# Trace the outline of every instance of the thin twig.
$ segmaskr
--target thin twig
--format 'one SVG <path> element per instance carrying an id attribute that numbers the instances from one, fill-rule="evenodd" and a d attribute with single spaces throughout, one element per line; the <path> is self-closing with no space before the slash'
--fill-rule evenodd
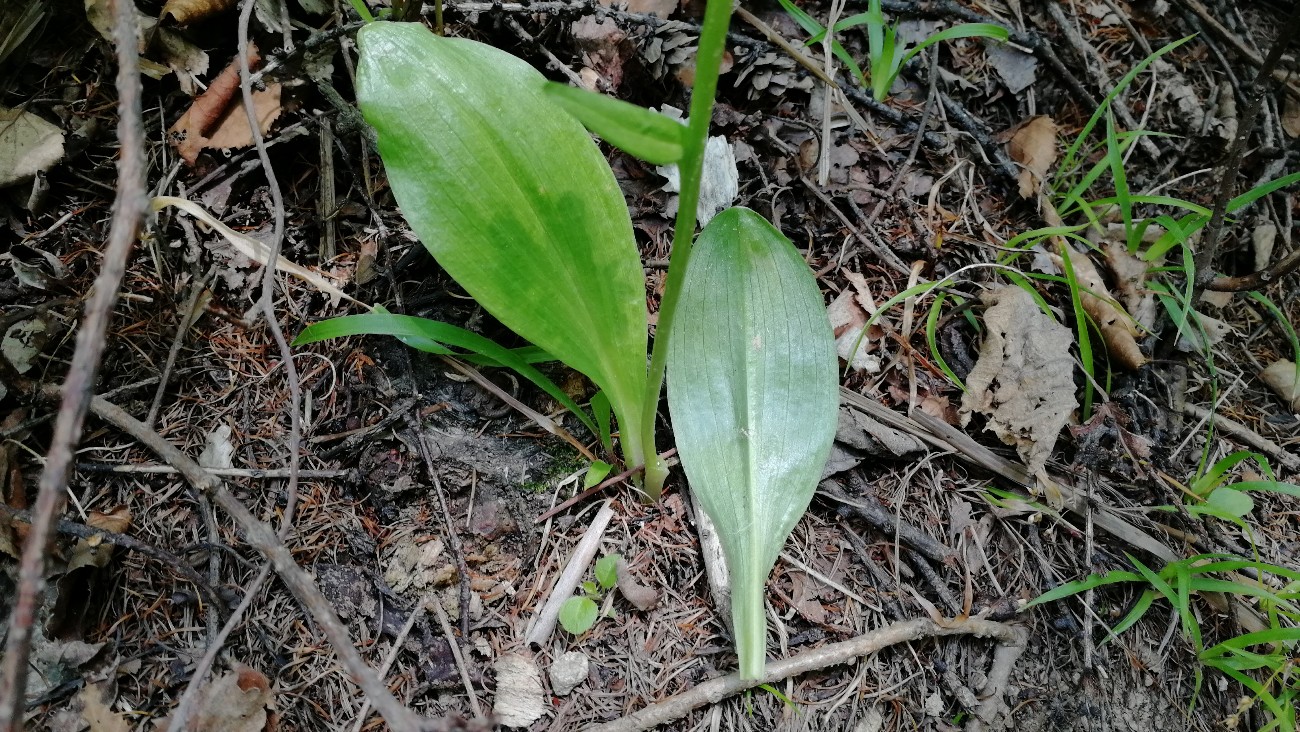
<path id="1" fill-rule="evenodd" d="M 529 645 L 545 643 L 550 637 L 556 624 L 561 607 L 571 596 L 598 550 L 606 528 L 615 514 L 611 507 L 612 499 L 607 499 L 598 512 L 575 548 L 567 566 L 556 582 L 526 636 L 525 642 Z"/>
<path id="2" fill-rule="evenodd" d="M 119 169 L 111 226 L 101 269 L 95 281 L 77 335 L 75 351 L 62 390 L 62 400 L 41 477 L 30 529 L 19 564 L 19 586 L 11 615 L 3 660 L 0 664 L 0 730 L 16 730 L 21 727 L 32 627 L 45 583 L 45 559 L 53 534 L 54 519 L 61 507 L 74 457 L 73 448 L 80 438 L 106 341 L 106 333 L 127 263 L 147 210 L 145 141 L 141 108 L 141 84 L 138 67 L 135 6 L 124 0 L 112 1 L 113 34 L 117 65 Z"/>
<path id="3" fill-rule="evenodd" d="M 466 692 L 471 709 L 476 718 L 482 718 L 483 714 L 460 646 L 456 641 L 448 616 L 440 601 L 435 598 L 430 604 L 432 605 L 452 654 Z M 462 608 L 462 616 L 468 613 Z"/>
<path id="4" fill-rule="evenodd" d="M 176 474 L 180 471 L 173 466 L 156 464 L 111 464 L 95 462 L 79 462 L 76 466 L 78 470 L 95 473 L 154 474 Z M 285 479 L 289 477 L 289 469 L 207 468 L 209 472 L 215 476 L 257 479 Z M 357 475 L 357 471 L 353 469 L 336 469 L 332 470 L 299 470 L 299 478 L 318 479 L 352 478 Z"/>
<path id="5" fill-rule="evenodd" d="M 195 585 L 207 598 L 209 603 L 219 606 L 222 602 L 212 584 L 201 575 L 190 564 L 180 557 L 168 551 L 144 542 L 129 535 L 114 532 L 67 520 L 58 520 L 54 528 L 60 533 L 83 539 L 105 542 L 149 557 L 164 565 L 171 567 L 186 580 Z M 30 524 L 33 514 L 27 510 L 12 508 L 0 502 L 0 515 L 4 516 L 6 521 L 14 520 Z"/>
<path id="6" fill-rule="evenodd" d="M 211 496 L 216 504 L 234 519 L 250 545 L 267 557 L 272 567 L 321 629 L 350 677 L 362 690 L 391 727 L 402 730 L 416 730 L 430 727 L 398 701 L 360 655 L 331 605 L 308 574 L 298 565 L 275 531 L 254 516 L 230 491 L 223 481 L 210 474 L 194 460 L 122 409 L 99 397 L 91 399 L 90 409 L 98 416 L 140 442 L 166 462 L 176 467 L 188 482 L 200 491 Z"/>
<path id="7" fill-rule="evenodd" d="M 437 472 L 434 460 L 423 430 L 415 418 L 409 412 L 405 417 L 426 468 L 427 475 L 435 488 L 447 537 L 447 544 L 455 560 L 459 577 L 459 598 L 462 636 L 468 639 L 469 625 L 470 580 L 468 567 L 459 535 L 456 530 L 445 493 Z"/>
<path id="8" fill-rule="evenodd" d="M 1247 108 L 1239 121 L 1237 133 L 1223 166 L 1219 170 L 1219 186 L 1211 216 L 1195 258 L 1195 279 L 1190 304 L 1198 303 L 1205 288 L 1215 278 L 1214 263 L 1218 253 L 1227 204 L 1232 195 L 1238 172 L 1243 161 L 1246 144 L 1256 124 L 1263 101 L 1273 79 L 1272 72 L 1277 67 L 1283 53 L 1300 31 L 1300 12 L 1293 12 L 1278 36 L 1258 72 L 1251 86 Z"/>
<path id="9" fill-rule="evenodd" d="M 745 680 L 735 673 L 707 681 L 613 722 L 588 728 L 587 732 L 639 732 L 667 724 L 706 704 L 715 703 L 742 691 L 764 684 L 773 684 L 803 673 L 846 663 L 881 650 L 889 646 L 931 637 L 970 635 L 997 640 L 1006 651 L 1000 660 L 995 654 L 995 666 L 999 678 L 1006 679 L 998 665 L 1009 668 L 1027 645 L 1027 632 L 1021 627 L 975 618 L 967 618 L 938 623 L 930 619 L 918 619 L 896 623 L 843 642 L 831 644 L 785 659 L 768 663 L 761 679 Z M 1000 686 L 985 700 L 984 705 L 999 703 L 1006 686 Z"/>

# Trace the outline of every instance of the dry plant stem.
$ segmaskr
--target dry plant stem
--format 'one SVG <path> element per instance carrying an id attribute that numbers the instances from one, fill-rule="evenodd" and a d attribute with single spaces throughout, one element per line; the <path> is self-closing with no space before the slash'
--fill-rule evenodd
<path id="1" fill-rule="evenodd" d="M 447 544 L 455 559 L 459 576 L 459 601 L 462 637 L 467 639 L 469 632 L 469 615 L 468 611 L 470 599 L 469 572 L 462 545 L 451 515 L 443 487 L 438 476 L 432 454 L 418 420 L 408 413 L 405 418 L 417 446 L 438 499 L 447 536 Z"/>
<path id="2" fill-rule="evenodd" d="M 180 472 L 173 466 L 154 464 L 110 464 L 94 462 L 78 462 L 76 466 L 79 471 L 100 473 L 149 474 L 176 474 Z M 287 479 L 290 473 L 285 469 L 207 468 L 208 472 L 218 477 L 233 477 L 255 479 Z M 300 478 L 325 479 L 349 478 L 358 474 L 353 469 L 336 469 L 334 470 L 302 470 L 298 473 Z"/>
<path id="3" fill-rule="evenodd" d="M 259 305 L 285 366 L 287 383 L 290 394 L 288 408 L 290 420 L 290 428 L 288 437 L 289 469 L 283 518 L 278 534 L 282 542 L 290 531 L 297 500 L 302 427 L 299 406 L 302 402 L 300 380 L 292 352 L 277 319 L 274 308 L 276 268 L 269 265 L 264 266 Z M 248 61 L 248 28 L 255 0 L 243 0 L 238 25 L 238 57 L 240 69 L 240 84 L 246 116 L 257 152 L 266 176 L 271 197 L 274 220 L 273 238 L 270 244 L 267 263 L 275 262 L 281 252 L 285 225 L 285 213 L 282 194 L 262 136 L 253 98 Z"/>
<path id="4" fill-rule="evenodd" d="M 614 511 L 611 507 L 612 499 L 607 499 L 599 510 L 576 547 L 566 567 L 552 589 L 526 636 L 525 641 L 528 645 L 542 645 L 549 639 L 554 630 L 561 607 L 573 593 L 598 550 L 606 528 L 614 515 Z"/>
<path id="5" fill-rule="evenodd" d="M 381 678 L 386 677 L 397 656 L 414 626 L 422 615 L 427 604 L 438 602 L 432 591 L 424 595 L 410 611 L 407 621 L 399 631 L 381 665 L 378 673 Z M 352 732 L 361 732 L 372 706 L 367 698 L 363 703 L 360 711 L 352 728 Z"/>
<path id="6" fill-rule="evenodd" d="M 108 531 L 68 520 L 58 520 L 54 526 L 59 533 L 83 539 L 95 539 L 145 555 L 171 568 L 182 577 L 196 586 L 205 596 L 210 604 L 220 606 L 222 602 L 211 583 L 196 571 L 190 564 L 180 557 L 165 550 L 146 543 L 129 535 Z M 30 523 L 33 515 L 29 510 L 15 509 L 0 503 L 0 515 L 7 519 Z"/>
<path id="7" fill-rule="evenodd" d="M 175 708 L 172 712 L 166 732 L 181 732 L 188 728 L 187 721 L 198 699 L 199 693 L 202 688 L 201 681 L 208 673 L 229 636 L 240 623 L 262 585 L 269 576 L 272 564 L 268 563 L 263 565 L 227 621 L 211 638 Z"/>
<path id="8" fill-rule="evenodd" d="M 1198 0 L 1180 0 L 1180 3 L 1192 11 L 1214 35 L 1230 45 L 1238 53 L 1253 65 L 1261 68 L 1265 62 L 1256 51 L 1244 42 L 1238 34 L 1228 29 Z M 1291 79 L 1288 71 L 1274 68 L 1270 73 L 1273 78 L 1286 84 L 1288 92 L 1300 98 L 1300 89 Z"/>
<path id="9" fill-rule="evenodd" d="M 137 61 L 135 6 L 125 0 L 111 2 L 117 67 L 119 167 L 111 227 L 101 269 L 86 304 L 85 313 L 77 333 L 75 350 L 62 390 L 62 401 L 53 431 L 33 513 L 31 527 L 20 558 L 18 590 L 11 614 L 3 659 L 0 663 L 0 731 L 17 730 L 22 724 L 32 627 L 45 583 L 45 559 L 53 534 L 53 524 L 62 504 L 74 456 L 74 448 L 80 437 L 106 341 L 106 332 L 132 247 L 135 243 L 147 209 L 145 149 L 141 107 L 141 85 Z"/>
<path id="10" fill-rule="evenodd" d="M 1227 204 L 1232 195 L 1238 172 L 1242 163 L 1247 142 L 1257 122 L 1265 94 L 1271 86 L 1272 73 L 1279 63 L 1282 53 L 1300 31 L 1300 12 L 1293 12 L 1279 34 L 1251 85 L 1247 108 L 1239 122 L 1237 133 L 1226 159 L 1219 172 L 1219 186 L 1211 216 L 1195 257 L 1195 275 L 1191 303 L 1197 303 L 1206 287 L 1215 277 L 1214 264 L 1218 253 Z"/>
<path id="11" fill-rule="evenodd" d="M 478 718 L 483 718 L 483 714 L 462 652 L 458 643 L 454 642 L 453 631 L 447 614 L 439 600 L 435 597 L 427 601 L 433 608 L 453 656 L 473 714 Z M 467 614 L 462 610 L 462 615 Z"/>
<path id="12" fill-rule="evenodd" d="M 902 184 L 906 173 L 916 159 L 936 98 L 938 73 L 933 72 L 938 69 L 938 59 L 939 43 L 931 47 L 929 85 L 926 99 L 923 107 L 918 129 L 915 135 L 907 157 L 901 167 L 894 171 L 891 183 L 885 194 L 876 204 L 867 218 L 865 225 L 870 227 L 874 224 L 887 202 L 893 198 Z"/>
<path id="13" fill-rule="evenodd" d="M 194 460 L 123 410 L 99 397 L 93 397 L 90 407 L 95 414 L 138 441 L 181 472 L 187 481 L 197 489 L 210 495 L 216 504 L 233 518 L 244 534 L 248 543 L 264 555 L 285 584 L 311 615 L 330 643 L 353 681 L 366 693 L 375 707 L 393 729 L 408 730 L 422 729 L 421 720 L 394 697 L 356 650 L 343 624 L 308 574 L 296 564 L 291 554 L 273 530 L 254 516 L 229 490 L 223 482 L 211 475 Z"/>
<path id="14" fill-rule="evenodd" d="M 785 659 L 768 663 L 760 680 L 743 680 L 735 673 L 710 680 L 613 722 L 588 728 L 587 732 L 639 732 L 652 729 L 681 718 L 693 710 L 762 684 L 774 684 L 797 675 L 849 662 L 896 644 L 934 637 L 969 635 L 995 639 L 1001 644 L 989 680 L 1001 679 L 1005 685 L 1006 675 L 1027 644 L 1027 632 L 1020 627 L 981 619 L 969 618 L 937 623 L 929 619 L 915 619 L 894 624 L 847 641 L 831 644 Z M 989 705 L 1003 693 L 1005 686 L 997 686 L 984 705 Z"/>
<path id="15" fill-rule="evenodd" d="M 192 281 L 190 286 L 191 290 L 179 313 L 180 317 L 177 324 L 177 329 L 166 360 L 160 376 L 158 385 L 145 422 L 147 426 L 152 427 L 156 420 L 166 393 L 168 382 L 186 335 L 197 319 L 196 309 L 209 281 L 217 269 L 214 263 L 202 277 Z"/>
<path id="16" fill-rule="evenodd" d="M 1300 472 L 1300 458 L 1289 452 L 1282 447 L 1239 422 L 1218 414 L 1213 415 L 1203 407 L 1189 403 L 1183 403 L 1183 413 L 1195 419 L 1207 420 L 1213 418 L 1216 428 L 1226 434 L 1242 441 L 1252 448 L 1268 455 L 1290 470 Z"/>
<path id="17" fill-rule="evenodd" d="M 1216 277 L 1206 284 L 1206 290 L 1228 292 L 1239 292 L 1259 289 L 1288 275 L 1300 268 L 1300 248 L 1263 270 L 1242 276 L 1228 276 Z"/>
<path id="18" fill-rule="evenodd" d="M 454 358 L 442 356 L 442 360 L 522 414 L 531 419 L 546 431 L 562 439 L 576 449 L 587 459 L 593 462 L 597 460 L 596 456 L 570 433 L 554 421 L 527 406 L 482 375 L 478 370 Z"/>

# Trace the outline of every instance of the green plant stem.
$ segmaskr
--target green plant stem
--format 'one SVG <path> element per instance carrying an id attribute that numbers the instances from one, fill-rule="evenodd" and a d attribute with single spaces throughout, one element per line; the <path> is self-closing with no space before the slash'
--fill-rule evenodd
<path id="1" fill-rule="evenodd" d="M 684 141 L 684 154 L 679 166 L 681 185 L 676 223 L 663 296 L 660 305 L 642 414 L 641 436 L 644 441 L 641 451 L 646 459 L 644 488 L 650 500 L 657 500 L 668 474 L 667 466 L 655 449 L 655 429 L 658 406 L 665 378 L 668 341 L 682 284 L 689 261 L 697 222 L 696 210 L 699 197 L 704 155 L 732 9 L 732 0 L 708 0 L 696 58 L 695 84 L 689 110 L 688 132 Z"/>

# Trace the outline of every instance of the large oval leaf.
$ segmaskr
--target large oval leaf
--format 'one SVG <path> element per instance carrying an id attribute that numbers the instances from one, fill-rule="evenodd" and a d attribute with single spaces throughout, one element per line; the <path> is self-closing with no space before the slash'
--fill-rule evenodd
<path id="1" fill-rule="evenodd" d="M 692 489 L 718 529 L 732 580 L 733 620 L 742 677 L 753 679 L 762 675 L 766 641 L 763 587 L 784 542 L 809 504 L 829 452 L 837 423 L 838 385 L 834 340 L 820 293 L 808 267 L 788 239 L 753 211 L 733 207 L 714 218 L 699 237 L 682 290 L 668 357 L 668 397 L 679 456 Z"/>
<path id="2" fill-rule="evenodd" d="M 629 461 L 640 461 L 640 438 L 632 433 L 640 423 L 640 401 L 646 379 L 646 313 L 643 275 L 626 205 L 607 163 L 581 124 L 544 95 L 545 78 L 525 62 L 490 46 L 462 39 L 438 37 L 417 23 L 374 22 L 359 30 L 360 59 L 356 91 L 362 112 L 378 134 L 378 144 L 392 190 L 409 224 L 443 268 L 500 322 L 595 381 L 607 393 L 620 421 Z"/>

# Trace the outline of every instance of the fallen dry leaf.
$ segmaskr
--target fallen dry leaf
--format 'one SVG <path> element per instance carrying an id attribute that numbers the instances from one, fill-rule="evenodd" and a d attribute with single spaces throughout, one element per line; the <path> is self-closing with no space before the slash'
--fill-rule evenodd
<path id="1" fill-rule="evenodd" d="M 974 412 L 988 416 L 987 429 L 995 433 L 1005 444 L 1014 445 L 1031 473 L 1041 470 L 1052 451 L 1058 435 L 1077 405 L 1073 379 L 1074 363 L 1069 352 L 1073 339 L 1070 330 L 1041 311 L 1030 294 L 1014 285 L 983 294 L 982 300 L 988 307 L 983 316 L 987 332 L 976 363 L 967 380 L 968 391 L 963 395 L 961 407 L 961 426 L 967 426 Z"/>
<path id="2" fill-rule="evenodd" d="M 186 25 L 206 19 L 228 11 L 235 6 L 235 0 L 167 0 L 160 14 L 161 18 L 165 19 L 169 17 L 176 23 L 180 25 Z"/>
<path id="3" fill-rule="evenodd" d="M 1280 360 L 1271 364 L 1261 372 L 1260 377 L 1266 385 L 1273 389 L 1293 413 L 1300 413 L 1300 383 L 1297 379 L 1296 364 L 1288 360 Z"/>
<path id="4" fill-rule="evenodd" d="M 493 713 L 498 723 L 508 727 L 528 727 L 545 713 L 546 707 L 540 672 L 532 658 L 517 654 L 501 656 L 493 665 L 496 679 L 496 694 L 494 702 Z"/>
<path id="5" fill-rule="evenodd" d="M 1080 300 L 1084 309 L 1096 324 L 1113 363 L 1129 370 L 1136 370 L 1148 361 L 1135 340 L 1141 331 L 1133 318 L 1119 307 L 1092 261 L 1089 257 L 1058 241 L 1056 254 L 1052 255 L 1053 262 L 1063 268 L 1063 253 L 1068 253 L 1069 259 L 1081 289 Z"/>
<path id="6" fill-rule="evenodd" d="M 194 732 L 270 732 L 276 728 L 276 715 L 273 709 L 274 696 L 268 679 L 263 673 L 237 662 L 231 670 L 210 682 L 204 690 L 198 711 L 190 721 L 188 728 Z"/>
<path id="7" fill-rule="evenodd" d="M 0 107 L 0 188 L 29 180 L 38 173 L 43 173 L 64 157 L 64 135 L 58 127 L 35 114 L 24 110 Z"/>
<path id="8" fill-rule="evenodd" d="M 616 572 L 617 584 L 620 594 L 639 610 L 644 611 L 653 610 L 659 603 L 659 591 L 639 583 L 624 559 L 620 558 L 617 561 Z"/>
<path id="9" fill-rule="evenodd" d="M 206 91 L 194 99 L 189 108 L 169 130 L 169 136 L 179 155 L 190 165 L 194 165 L 200 152 L 205 149 L 223 150 L 253 145 L 253 134 L 248 122 L 240 91 L 238 59 L 234 59 L 211 83 Z M 265 134 L 280 114 L 280 84 L 269 84 L 266 88 L 253 91 L 254 109 L 260 132 Z M 250 44 L 248 55 L 249 69 L 255 69 L 261 59 L 255 46 Z"/>
<path id="10" fill-rule="evenodd" d="M 878 325 L 864 331 L 867 321 L 877 308 L 865 279 L 859 273 L 845 272 L 846 277 L 854 287 L 842 291 L 828 307 L 828 315 L 836 341 L 837 353 L 853 370 L 877 374 L 881 369 L 881 358 L 870 353 L 874 348 L 874 341 L 878 341 L 883 334 Z"/>
<path id="11" fill-rule="evenodd" d="M 1300 100 L 1295 99 L 1291 94 L 1285 94 L 1281 118 L 1281 124 L 1285 133 L 1292 138 L 1300 137 Z"/>
<path id="12" fill-rule="evenodd" d="M 1149 330 L 1153 327 L 1158 314 L 1154 293 L 1145 287 L 1146 278 L 1151 265 L 1128 251 L 1127 247 L 1122 241 L 1108 240 L 1103 245 L 1103 251 L 1106 257 L 1108 266 L 1115 278 L 1116 288 L 1120 301 L 1134 320 L 1144 328 Z"/>
<path id="13" fill-rule="evenodd" d="M 119 714 L 113 711 L 110 705 L 104 698 L 108 689 L 108 684 L 104 683 L 86 685 L 77 696 L 82 705 L 81 716 L 89 727 L 89 732 L 128 732 L 132 726 Z"/>
<path id="14" fill-rule="evenodd" d="M 98 535 L 77 540 L 69 556 L 67 572 L 84 567 L 102 568 L 106 566 L 115 547 Z M 91 511 L 86 522 L 88 526 L 105 531 L 121 534 L 130 526 L 132 517 L 128 507 L 122 506 L 107 512 Z"/>
<path id="15" fill-rule="evenodd" d="M 1049 172 L 1057 159 L 1056 124 L 1050 116 L 1040 115 L 1031 118 L 1022 123 L 1012 131 L 1008 145 L 1008 153 L 1014 161 L 1020 164 L 1023 168 L 1018 175 L 1019 193 L 1022 198 L 1033 198 L 1038 194 L 1048 177 Z"/>

